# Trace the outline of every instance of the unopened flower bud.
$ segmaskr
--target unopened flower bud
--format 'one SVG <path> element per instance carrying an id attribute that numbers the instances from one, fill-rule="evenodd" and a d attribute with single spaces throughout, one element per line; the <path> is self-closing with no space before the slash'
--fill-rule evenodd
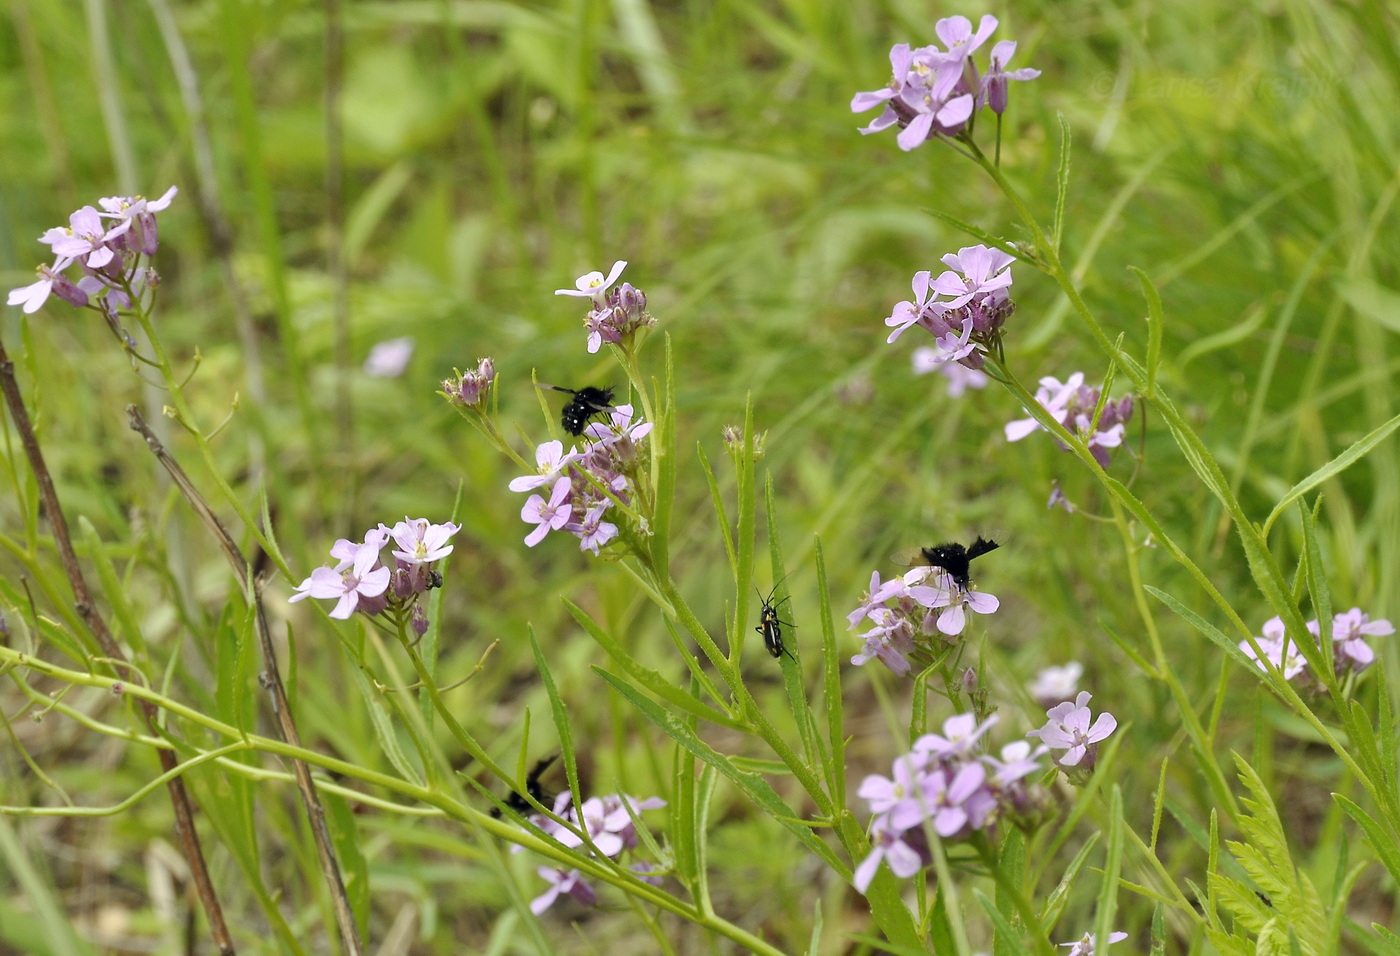
<path id="1" fill-rule="evenodd" d="M 88 304 L 89 298 L 88 294 L 64 276 L 60 274 L 55 277 L 52 288 L 52 293 L 75 307 L 84 307 Z"/>
<path id="2" fill-rule="evenodd" d="M 452 404 L 468 408 L 480 408 L 496 374 L 493 361 L 489 358 L 481 358 L 476 370 L 463 373 L 454 368 L 454 377 L 443 382 L 442 393 Z"/>
<path id="3" fill-rule="evenodd" d="M 729 425 L 723 428 L 722 436 L 730 455 L 736 457 L 743 452 L 743 429 L 737 426 Z M 752 435 L 752 456 L 755 463 L 764 456 L 766 440 L 766 432 L 757 432 Z"/>

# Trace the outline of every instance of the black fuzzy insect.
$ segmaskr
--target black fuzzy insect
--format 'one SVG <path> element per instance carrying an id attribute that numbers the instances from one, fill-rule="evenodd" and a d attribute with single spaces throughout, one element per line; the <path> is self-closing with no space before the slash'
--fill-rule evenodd
<path id="1" fill-rule="evenodd" d="M 543 384 L 539 386 L 567 393 L 574 397 L 563 407 L 561 414 L 561 426 L 571 435 L 578 436 L 582 435 L 589 421 L 612 408 L 614 388 L 602 388 L 586 387 L 577 390 L 561 386 Z"/>
<path id="2" fill-rule="evenodd" d="M 538 803 L 548 806 L 554 801 L 554 794 L 546 792 L 538 780 L 547 768 L 559 757 L 555 754 L 537 761 L 526 778 L 526 793 Z M 521 793 L 513 791 L 502 801 L 507 808 L 524 816 L 537 812 Z M 500 807 L 495 807 L 490 811 L 493 817 L 500 818 L 502 814 Z"/>
<path id="3" fill-rule="evenodd" d="M 778 658 L 785 654 L 795 662 L 796 658 L 786 648 L 783 641 L 782 627 L 796 627 L 792 623 L 783 621 L 779 617 L 772 599 L 779 585 L 775 585 L 766 599 L 759 593 L 761 602 L 760 623 L 754 630 L 762 635 L 766 649 L 773 658 Z M 785 603 L 790 598 L 785 598 L 777 604 Z"/>
<path id="4" fill-rule="evenodd" d="M 970 575 L 970 561 L 999 547 L 994 540 L 984 539 L 979 535 L 971 546 L 965 547 L 958 543 L 947 543 L 927 548 L 920 549 L 924 563 L 944 570 L 961 590 L 967 590 L 971 582 Z"/>

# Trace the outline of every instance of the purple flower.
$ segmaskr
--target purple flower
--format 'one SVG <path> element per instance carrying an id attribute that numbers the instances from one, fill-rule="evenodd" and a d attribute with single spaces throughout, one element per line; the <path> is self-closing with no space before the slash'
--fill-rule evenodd
<path id="1" fill-rule="evenodd" d="M 960 398 L 968 388 L 979 389 L 985 388 L 990 380 L 986 373 L 976 369 L 969 368 L 956 361 L 952 355 L 936 345 L 917 347 L 912 354 L 913 371 L 918 376 L 936 371 L 943 375 L 948 381 L 946 392 L 949 398 Z"/>
<path id="2" fill-rule="evenodd" d="M 892 779 L 870 774 L 857 792 L 870 803 L 873 852 L 857 868 L 854 885 L 864 893 L 883 858 L 888 860 L 895 876 L 908 877 L 931 861 L 926 840 L 929 827 L 945 839 L 960 839 L 977 830 L 991 830 L 1006 813 L 1014 814 L 1019 821 L 1030 823 L 1047 807 L 1049 798 L 1043 787 L 1023 780 L 1039 769 L 1035 760 L 1047 750 L 1043 745 L 1033 751 L 1024 740 L 1003 749 L 1001 761 L 977 752 L 979 740 L 996 721 L 994 716 L 979 724 L 974 713 L 953 715 L 943 723 L 943 736 L 932 734 L 919 738 L 911 751 L 894 759 Z"/>
<path id="3" fill-rule="evenodd" d="M 853 873 L 853 885 L 862 895 L 866 892 L 878 869 L 881 860 L 885 860 L 896 877 L 910 878 L 926 864 L 927 851 L 922 849 L 922 834 L 920 830 L 904 832 L 890 828 L 883 819 L 877 817 L 871 835 L 872 851 Z"/>
<path id="4" fill-rule="evenodd" d="M 453 551 L 453 546 L 446 542 L 460 530 L 460 526 L 451 523 L 433 524 L 424 519 L 406 519 L 388 531 L 400 548 L 392 552 L 395 557 L 408 564 L 427 564 L 444 558 Z"/>
<path id="5" fill-rule="evenodd" d="M 1392 635 L 1396 630 L 1389 620 L 1383 619 L 1372 620 L 1358 608 L 1354 607 L 1348 611 L 1334 616 L 1332 631 L 1334 655 L 1338 669 L 1349 667 L 1357 672 L 1363 671 L 1375 661 L 1375 654 L 1366 639 L 1371 637 Z M 1315 621 L 1309 628 L 1318 634 Z"/>
<path id="6" fill-rule="evenodd" d="M 333 570 L 340 572 L 352 566 L 362 545 L 371 545 L 376 553 L 382 549 L 390 538 L 389 532 L 382 524 L 366 531 L 363 542 L 354 542 L 347 539 L 338 539 L 330 550 L 330 555 L 339 561 Z"/>
<path id="7" fill-rule="evenodd" d="M 918 824 L 925 814 L 920 798 L 921 792 L 918 773 L 920 767 L 908 754 L 895 760 L 892 767 L 893 779 L 871 774 L 865 777 L 857 793 L 869 802 L 871 813 L 883 815 L 893 829 L 906 830 Z"/>
<path id="8" fill-rule="evenodd" d="M 947 636 L 958 636 L 966 626 L 968 611 L 979 614 L 990 614 L 999 609 L 999 599 L 989 593 L 958 587 L 949 577 L 947 586 L 933 606 L 944 608 L 937 618 L 937 629 Z"/>
<path id="9" fill-rule="evenodd" d="M 605 499 L 589 508 L 582 520 L 569 525 L 568 530 L 578 536 L 580 541 L 580 550 L 588 550 L 597 555 L 600 549 L 618 536 L 619 530 L 615 524 L 603 521 L 603 516 L 611 504 Z"/>
<path id="10" fill-rule="evenodd" d="M 959 15 L 941 19 L 935 25 L 935 32 L 939 38 L 948 48 L 947 56 L 960 64 L 984 43 L 998 25 L 998 21 L 994 16 L 984 15 L 980 20 L 977 32 L 973 34 L 971 21 L 967 18 Z"/>
<path id="11" fill-rule="evenodd" d="M 1054 419 L 1062 424 L 1067 416 L 1069 403 L 1083 383 L 1084 377 L 1083 372 L 1076 372 L 1063 384 L 1053 376 L 1042 377 L 1039 381 L 1040 386 L 1036 392 L 1035 399 Z M 1005 435 L 1008 441 L 1018 441 L 1043 428 L 1034 418 L 1030 418 L 1009 423 L 1004 427 Z"/>
<path id="12" fill-rule="evenodd" d="M 898 676 L 905 676 L 912 668 L 907 656 L 914 648 L 913 638 L 907 619 L 886 608 L 879 608 L 868 616 L 878 624 L 875 628 L 861 636 L 865 643 L 862 651 L 851 658 L 852 665 L 861 666 L 876 657 Z"/>
<path id="13" fill-rule="evenodd" d="M 1019 740 L 1007 744 L 1000 750 L 1000 759 L 985 755 L 981 758 L 993 771 L 993 781 L 1000 786 L 1008 786 L 1039 770 L 1038 757 L 1048 752 L 1048 747 L 1042 744 L 1033 749 L 1029 741 Z"/>
<path id="14" fill-rule="evenodd" d="M 961 62 L 955 59 L 945 59 L 940 61 L 934 70 L 931 82 L 919 88 L 907 86 L 897 102 L 913 114 L 907 125 L 897 136 L 897 143 L 903 151 L 912 150 L 934 135 L 957 135 L 973 112 L 975 100 L 971 94 L 959 91 L 963 74 Z"/>
<path id="15" fill-rule="evenodd" d="M 127 232 L 131 226 L 130 220 L 123 220 L 108 231 L 97 210 L 91 206 L 85 206 L 70 215 L 70 226 L 66 229 L 48 230 L 40 241 L 51 245 L 56 255 L 73 259 L 85 258 L 85 264 L 94 270 L 101 269 L 114 259 L 116 254 L 109 244 Z"/>
<path id="16" fill-rule="evenodd" d="M 590 298 L 597 305 L 602 305 L 608 290 L 621 274 L 628 262 L 622 260 L 618 260 L 613 265 L 606 278 L 598 271 L 591 272 L 579 277 L 576 281 L 576 288 L 555 290 L 555 295 L 561 295 Z"/>
<path id="17" fill-rule="evenodd" d="M 98 201 L 105 211 L 103 217 L 134 222 L 136 227 L 131 233 L 134 240 L 134 250 L 150 255 L 154 254 L 158 247 L 158 234 L 154 213 L 162 211 L 170 205 L 178 191 L 177 187 L 172 186 L 157 200 L 148 200 L 143 197 L 107 197 Z"/>
<path id="18" fill-rule="evenodd" d="M 892 78 L 887 87 L 876 91 L 860 92 L 853 97 L 850 107 L 852 112 L 859 113 L 865 112 L 901 93 L 909 77 L 911 63 L 913 54 L 909 44 L 903 43 L 894 46 L 890 52 Z M 867 128 L 859 130 L 864 134 L 881 130 L 896 122 L 896 114 L 888 107 L 883 114 Z"/>
<path id="19" fill-rule="evenodd" d="M 42 265 L 37 268 L 38 280 L 31 285 L 10 290 L 6 303 L 12 306 L 21 305 L 25 314 L 32 314 L 40 308 L 57 286 L 65 283 L 72 284 L 60 273 L 72 263 L 72 258 L 61 257 L 52 265 Z"/>
<path id="20" fill-rule="evenodd" d="M 567 525 L 573 510 L 572 505 L 565 503 L 571 489 L 571 480 L 567 477 L 560 477 L 555 483 L 548 503 L 539 494 L 531 495 L 522 509 L 521 516 L 524 521 L 538 525 L 523 539 L 529 547 L 533 547 L 543 540 L 550 530 L 557 530 Z"/>
<path id="21" fill-rule="evenodd" d="M 596 904 L 597 896 L 592 887 L 584 881 L 578 869 L 564 870 L 555 867 L 541 866 L 536 873 L 551 884 L 549 889 L 531 902 L 530 907 L 533 913 L 538 916 L 547 910 L 562 895 L 569 895 L 582 905 L 589 906 Z"/>
<path id="22" fill-rule="evenodd" d="M 894 328 L 887 339 L 887 343 L 894 343 L 902 333 L 925 317 L 930 308 L 929 294 L 931 273 L 927 270 L 916 272 L 912 279 L 913 301 L 901 301 L 896 304 L 890 316 L 885 321 L 885 325 Z M 941 313 L 942 304 L 934 303 L 937 307 L 936 312 Z"/>
<path id="23" fill-rule="evenodd" d="M 639 441 L 651 432 L 653 425 L 649 422 L 640 422 L 632 425 L 633 406 L 629 404 L 616 406 L 610 410 L 611 423 L 607 424 L 600 422 L 595 422 L 587 426 L 584 433 L 589 437 L 611 443 L 623 440 Z"/>
<path id="24" fill-rule="evenodd" d="M 924 776 L 923 798 L 930 812 L 935 831 L 942 837 L 949 838 L 959 834 L 969 822 L 969 813 L 964 805 L 982 785 L 986 776 L 985 768 L 979 763 L 967 763 L 954 773 L 943 769 L 935 769 Z"/>
<path id="25" fill-rule="evenodd" d="M 320 599 L 337 598 L 337 604 L 328 616 L 338 619 L 348 619 L 364 599 L 376 599 L 383 595 L 389 584 L 391 573 L 387 567 L 377 566 L 379 559 L 379 548 L 371 542 L 357 546 L 350 567 L 338 572 L 329 567 L 318 568 L 296 588 L 297 593 L 288 600 L 295 602 L 311 596 Z"/>
<path id="26" fill-rule="evenodd" d="M 1087 933 L 1077 941 L 1058 944 L 1062 947 L 1069 947 L 1071 951 L 1065 956 L 1094 956 L 1095 950 L 1095 934 Z M 1124 932 L 1112 932 L 1108 940 L 1109 944 L 1115 943 L 1127 938 L 1128 934 Z"/>
<path id="27" fill-rule="evenodd" d="M 414 339 L 410 337 L 400 337 L 376 343 L 372 348 L 363 365 L 366 374 L 376 377 L 395 378 L 403 374 L 414 351 Z"/>
<path id="28" fill-rule="evenodd" d="M 849 628 L 853 630 L 871 611 L 881 607 L 890 598 L 902 592 L 905 586 L 902 578 L 897 578 L 881 583 L 879 571 L 872 572 L 869 590 L 864 597 L 860 606 L 848 614 Z"/>
<path id="29" fill-rule="evenodd" d="M 1037 69 L 1025 68 L 1007 72 L 1004 68 L 1014 54 L 1017 46 L 1015 41 L 1004 40 L 998 43 L 992 48 L 989 69 L 982 82 L 981 102 L 986 104 L 995 114 L 1003 114 L 1007 106 L 1008 94 L 1008 81 L 1024 81 L 1033 79 L 1039 76 L 1041 71 Z"/>
<path id="30" fill-rule="evenodd" d="M 553 440 L 540 444 L 536 450 L 538 471 L 537 475 L 516 477 L 509 484 L 509 490 L 516 492 L 523 492 L 552 483 L 563 469 L 578 458 L 577 450 L 572 447 L 567 456 L 563 451 L 562 441 Z"/>
<path id="31" fill-rule="evenodd" d="M 1075 372 L 1064 384 L 1050 375 L 1041 379 L 1035 398 L 1055 420 L 1077 434 L 1100 465 L 1106 468 L 1109 463 L 1108 449 L 1121 445 L 1125 432 L 1125 423 L 1130 419 L 1133 409 L 1132 395 L 1123 396 L 1119 401 L 1106 401 L 1096 426 L 1092 416 L 1098 405 L 1101 390 L 1083 386 L 1083 373 Z M 1041 427 L 1033 418 L 1010 422 L 1003 428 L 1008 441 L 1020 441 Z"/>
<path id="32" fill-rule="evenodd" d="M 1078 682 L 1083 672 L 1083 666 L 1074 660 L 1062 666 L 1050 666 L 1039 671 L 1028 689 L 1033 699 L 1043 708 L 1072 699 L 1075 695 L 1078 688 Z"/>
<path id="33" fill-rule="evenodd" d="M 930 284 L 938 294 L 949 296 L 950 300 L 943 304 L 948 310 L 963 307 L 979 294 L 1008 288 L 1012 283 L 1010 268 L 1015 259 L 1004 251 L 979 244 L 961 248 L 958 252 L 944 255 L 941 262 L 950 267 Z"/>
<path id="34" fill-rule="evenodd" d="M 1052 750 L 1066 750 L 1056 761 L 1063 767 L 1075 767 L 1082 764 L 1085 769 L 1092 768 L 1096 743 L 1106 738 L 1117 728 L 1116 718 L 1105 712 L 1090 726 L 1091 712 L 1087 705 L 1091 698 L 1089 692 L 1081 691 L 1073 702 L 1060 703 L 1047 711 L 1048 722 L 1044 727 L 1028 732 L 1027 737 L 1037 737 Z"/>
<path id="35" fill-rule="evenodd" d="M 916 740 L 912 748 L 914 753 L 920 756 L 926 765 L 972 756 L 979 740 L 999 720 L 995 713 L 979 724 L 974 713 L 962 713 L 949 718 L 943 723 L 942 735 L 933 733 L 925 734 Z"/>
<path id="36" fill-rule="evenodd" d="M 599 852 L 608 857 L 614 857 L 624 850 L 636 847 L 638 840 L 633 816 L 644 810 L 665 807 L 667 802 L 658 797 L 640 799 L 620 794 L 591 798 L 578 807 L 570 807 L 571 799 L 566 790 L 555 802 L 555 812 L 585 831 Z M 548 831 L 563 845 L 571 848 L 580 846 L 584 843 L 580 836 L 556 824 Z"/>
<path id="37" fill-rule="evenodd" d="M 1275 616 L 1266 622 L 1262 629 L 1263 637 L 1256 636 L 1256 641 L 1265 658 L 1281 671 L 1285 680 L 1291 680 L 1304 672 L 1307 666 L 1306 660 L 1293 642 L 1286 637 L 1286 629 L 1281 617 Z M 1238 645 L 1244 654 L 1255 661 L 1260 670 L 1267 672 L 1265 665 L 1256 655 L 1248 641 L 1241 641 Z"/>

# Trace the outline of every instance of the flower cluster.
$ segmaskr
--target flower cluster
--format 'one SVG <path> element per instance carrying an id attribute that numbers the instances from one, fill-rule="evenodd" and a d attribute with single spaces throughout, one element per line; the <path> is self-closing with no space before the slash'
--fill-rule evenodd
<path id="1" fill-rule="evenodd" d="M 1073 701 L 1064 701 L 1047 710 L 1047 725 L 1029 732 L 1026 736 L 1038 738 L 1049 749 L 1066 751 L 1055 759 L 1062 768 L 1091 771 L 1096 760 L 1098 743 L 1112 734 L 1117 726 L 1116 717 L 1104 711 L 1090 726 L 1092 713 L 1087 705 L 1093 697 L 1088 691 L 1081 691 Z"/>
<path id="2" fill-rule="evenodd" d="M 1051 376 L 1041 378 L 1035 399 L 1054 419 L 1083 440 L 1096 461 L 1106 469 L 1109 464 L 1109 449 L 1121 445 L 1125 434 L 1125 423 L 1130 420 L 1134 404 L 1132 395 L 1125 395 L 1117 401 L 1107 400 L 1096 422 L 1093 417 L 1101 396 L 1101 390 L 1085 386 L 1083 372 L 1075 372 L 1063 383 Z M 1004 426 L 1007 441 L 1018 441 L 1044 427 L 1031 418 L 1010 422 Z"/>
<path id="3" fill-rule="evenodd" d="M 1388 636 L 1395 632 L 1394 625 L 1387 619 L 1373 620 L 1358 608 L 1334 615 L 1331 629 L 1333 645 L 1334 667 L 1339 674 L 1362 672 L 1374 662 L 1375 654 L 1367 639 L 1371 637 Z M 1307 662 L 1295 644 L 1286 637 L 1285 628 L 1281 618 L 1277 616 L 1264 623 L 1263 636 L 1255 638 L 1260 650 L 1282 673 L 1286 680 L 1298 679 L 1299 684 L 1309 685 L 1316 682 L 1309 672 Z M 1247 640 L 1238 645 L 1261 669 L 1265 669 Z M 1320 642 L 1320 627 L 1317 619 L 1306 623 L 1307 630 Z"/>
<path id="4" fill-rule="evenodd" d="M 493 361 L 489 357 L 480 359 L 476 371 L 469 370 L 464 373 L 454 367 L 454 376 L 443 381 L 441 393 L 451 404 L 468 409 L 481 409 L 496 375 Z"/>
<path id="5" fill-rule="evenodd" d="M 296 593 L 288 600 L 295 602 L 311 597 L 338 601 L 330 613 L 331 618 L 347 619 L 356 611 L 371 617 L 386 613 L 394 617 L 409 613 L 408 622 L 419 636 L 427 632 L 428 618 L 417 598 L 432 588 L 441 586 L 442 576 L 432 565 L 452 552 L 453 546 L 446 542 L 461 528 L 453 523 L 433 524 L 424 519 L 405 519 L 391 528 L 382 524 L 367 531 L 361 543 L 339 538 L 329 552 L 338 564 L 318 568 L 296 588 Z M 381 551 L 392 540 L 397 547 L 391 552 L 395 563 L 392 568 L 381 563 Z"/>
<path id="6" fill-rule="evenodd" d="M 557 796 L 553 805 L 554 814 L 587 834 L 597 852 L 610 858 L 637 847 L 638 841 L 634 819 L 643 810 L 664 807 L 667 802 L 658 797 L 642 799 L 620 794 L 591 798 L 578 807 L 574 807 L 571 793 L 566 790 Z M 543 866 L 536 872 L 552 885 L 546 892 L 532 901 L 531 909 L 537 915 L 549 908 L 560 895 L 567 894 L 586 906 L 596 904 L 597 894 L 577 870 Z M 532 814 L 527 819 L 565 846 L 575 849 L 585 843 L 578 834 L 542 814 Z M 651 864 L 640 862 L 631 866 L 647 883 L 660 884 L 660 877 L 647 875 L 653 871 Z"/>
<path id="7" fill-rule="evenodd" d="M 580 538 L 580 549 L 597 553 L 620 534 L 617 523 L 603 519 L 615 516 L 630 504 L 643 459 L 640 442 L 651 432 L 651 423 L 632 423 L 633 406 L 621 404 L 610 411 L 610 422 L 589 424 L 584 434 L 593 440 L 582 453 L 573 447 L 566 455 L 561 441 L 548 441 L 536 448 L 537 474 L 513 478 L 508 488 L 518 493 L 549 486 L 549 497 L 533 493 L 521 511 L 521 518 L 536 527 L 524 538 L 527 545 L 534 548 L 552 530 L 564 530 Z"/>
<path id="8" fill-rule="evenodd" d="M 985 363 L 984 355 L 989 351 L 999 351 L 1001 328 L 1016 308 L 1007 291 L 1013 282 L 1010 268 L 1015 258 L 1004 251 L 979 244 L 943 256 L 941 261 L 950 268 L 934 278 L 928 269 L 916 273 L 912 280 L 913 300 L 899 301 L 885 322 L 892 330 L 886 341 L 893 344 L 909 327 L 920 326 L 935 337 L 936 351 L 920 353 L 930 368 L 956 363 L 969 370 L 980 370 Z M 963 380 L 971 385 L 966 373 L 962 373 Z"/>
<path id="9" fill-rule="evenodd" d="M 955 16 L 938 20 L 934 30 L 947 49 L 941 51 L 936 44 L 914 49 L 907 44 L 898 44 L 890 50 L 892 79 L 886 88 L 856 94 L 851 101 L 851 111 L 861 114 L 884 103 L 883 111 L 861 134 L 870 134 L 897 125 L 901 130 L 896 139 L 901 149 L 909 151 L 935 136 L 956 137 L 967 132 L 975 109 L 987 107 L 1000 116 L 1007 107 L 1008 81 L 1031 80 L 1041 72 L 1030 68 L 1007 71 L 1005 67 L 1016 51 L 1015 41 L 1001 41 L 992 48 L 988 70 L 981 74 L 971 56 L 999 26 L 997 18 L 985 14 L 975 31 L 967 17 Z"/>
<path id="10" fill-rule="evenodd" d="M 615 262 L 606 278 L 601 272 L 591 272 L 576 279 L 576 289 L 556 290 L 555 294 L 589 298 L 592 306 L 584 321 L 588 334 L 588 352 L 597 353 L 603 343 L 618 344 L 629 342 L 637 330 L 654 326 L 656 321 L 646 309 L 647 298 L 645 293 L 625 281 L 615 289 L 611 288 L 628 262 L 620 260 Z"/>
<path id="11" fill-rule="evenodd" d="M 919 648 L 929 652 L 934 639 L 943 642 L 962 633 L 967 623 L 967 613 L 990 614 L 999 608 L 999 600 L 991 594 L 959 586 L 944 570 L 923 565 L 889 581 L 881 582 L 879 572 L 873 572 L 869 588 L 858 607 L 847 616 L 852 631 L 866 619 L 875 626 L 859 636 L 865 641 L 863 650 L 850 660 L 859 667 L 876 657 L 896 674 L 902 676 L 912 670 L 909 656 Z"/>
<path id="12" fill-rule="evenodd" d="M 132 340 L 121 328 L 116 315 L 129 308 L 145 292 L 158 287 L 159 277 L 152 268 L 139 266 L 141 255 L 152 256 L 159 246 L 155 213 L 168 208 L 178 190 L 173 186 L 157 200 L 140 197 L 109 197 L 100 199 L 101 212 L 89 205 L 71 214 L 69 226 L 49 228 L 38 240 L 51 247 L 56 257 L 54 263 L 37 267 L 38 281 L 10 291 L 6 303 L 21 306 L 27 315 L 40 309 L 52 293 L 75 307 L 94 307 L 102 312 L 112 329 L 129 348 Z M 76 263 L 83 275 L 75 282 L 63 273 Z"/>
<path id="13" fill-rule="evenodd" d="M 926 734 L 915 741 L 912 751 L 895 759 L 891 778 L 875 775 L 866 776 L 857 794 L 867 800 L 874 817 L 871 824 L 873 850 L 855 870 L 853 885 L 864 894 L 883 859 L 897 877 L 908 878 L 930 863 L 927 826 L 943 839 L 956 839 L 993 828 L 1003 817 L 1029 822 L 1048 806 L 1048 795 L 1040 786 L 1025 779 L 1040 769 L 1037 759 L 1047 749 L 1043 746 L 1033 749 L 1027 741 L 1016 741 L 1002 748 L 999 758 L 981 752 L 981 738 L 996 721 L 995 715 L 978 724 L 972 713 L 953 716 L 944 723 L 941 734 Z"/>

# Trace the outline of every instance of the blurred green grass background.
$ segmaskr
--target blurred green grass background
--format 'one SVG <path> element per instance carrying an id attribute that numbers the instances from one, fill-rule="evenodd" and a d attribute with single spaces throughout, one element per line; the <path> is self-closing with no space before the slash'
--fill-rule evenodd
<path id="1" fill-rule="evenodd" d="M 526 636 L 529 622 L 544 641 L 597 791 L 661 792 L 670 756 L 587 668 L 601 656 L 553 596 L 579 601 L 667 675 L 682 672 L 659 621 L 623 575 L 557 539 L 527 550 L 512 473 L 434 393 L 442 377 L 489 354 L 499 366 L 503 417 L 542 437 L 531 381 L 616 384 L 622 376 L 585 350 L 579 304 L 551 293 L 621 257 L 676 349 L 683 462 L 676 559 L 692 602 L 716 629 L 733 597 L 693 445 L 723 461 L 719 435 L 752 398 L 776 484 L 799 643 L 817 640 L 810 540 L 821 535 L 838 609 L 854 605 L 872 570 L 899 548 L 993 533 L 1005 547 L 979 564 L 980 585 L 1001 597 L 983 672 L 1017 734 L 1036 717 L 1019 688 L 1040 666 L 1079 658 L 1098 702 L 1132 724 L 1120 765 L 1156 769 L 1179 745 L 1179 718 L 1165 689 L 1134 670 L 1106 632 L 1138 644 L 1115 529 L 1044 507 L 1054 478 L 1085 511 L 1102 505 L 1089 481 L 1044 435 L 1008 447 L 1000 426 L 1022 412 L 994 387 L 955 401 L 910 369 L 911 336 L 887 347 L 882 321 L 916 272 L 969 241 L 927 213 L 935 207 L 1003 234 L 1013 215 L 969 164 L 934 144 L 902 155 L 890 136 L 859 137 L 849 97 L 886 82 L 891 43 L 930 43 L 938 16 L 994 14 L 1041 78 L 1013 89 L 1001 165 L 1046 215 L 1053 204 L 1058 112 L 1068 117 L 1075 145 L 1066 252 L 1104 324 L 1141 355 L 1147 333 L 1132 264 L 1156 280 L 1167 308 L 1164 378 L 1260 519 L 1285 489 L 1393 413 L 1391 335 L 1400 327 L 1395 214 L 1399 62 L 1394 7 L 1373 2 L 1020 2 L 988 10 L 907 2 L 560 0 L 555 3 L 8 0 L 0 36 L 0 276 L 19 287 L 43 251 L 35 237 L 98 196 L 182 188 L 162 223 L 160 326 L 168 348 L 202 360 L 190 391 L 207 423 L 239 404 L 219 451 L 250 504 L 265 483 L 286 554 L 309 574 L 334 539 L 407 514 L 445 520 L 462 488 L 461 533 L 448 578 L 441 674 L 465 674 L 491 639 L 502 641 L 482 675 L 450 697 L 471 729 L 511 763 L 529 710 L 536 755 L 553 746 Z M 184 647 L 175 684 L 189 700 L 210 693 L 214 634 L 231 583 L 215 549 L 156 473 L 119 409 L 132 400 L 158 414 L 160 392 L 141 387 L 95 317 L 53 302 L 33 320 L 21 370 L 67 510 L 91 519 L 122 569 L 152 644 Z M 356 817 L 373 889 L 371 939 L 410 917 L 414 952 L 451 952 L 509 932 L 503 895 L 471 849 L 415 822 Z M 813 873 L 796 846 L 721 785 L 713 857 L 719 901 L 734 920 L 798 951 L 822 897 L 830 946 L 865 923 L 860 896 Z M 24 846 L 64 909 L 95 928 L 106 913 L 127 937 L 158 932 L 140 856 L 168 833 L 169 805 L 151 798 L 130 815 L 92 822 L 23 822 Z M 1178 672 L 1205 716 L 1227 686 L 1218 745 L 1244 751 L 1276 786 L 1299 787 L 1295 821 L 1304 852 L 1337 817 L 1325 798 L 1338 771 L 1240 674 L 1221 684 L 1219 656 L 1180 623 L 1163 617 Z M 1392 615 L 1400 515 L 1394 444 L 1323 488 L 1323 544 L 1338 605 Z M 1136 489 L 1250 621 L 1262 607 L 1212 497 L 1194 482 L 1166 431 L 1135 418 L 1128 433 L 1144 455 Z M 367 766 L 382 761 L 333 635 L 283 607 L 275 584 L 272 605 L 297 623 L 295 697 L 307 742 Z M 1022 379 L 1105 370 L 1049 281 L 1018 265 L 1007 357 Z M 85 803 L 111 803 L 155 774 L 153 756 L 51 723 L 15 727 L 32 755 Z M 316 925 L 318 881 L 292 791 L 264 788 L 263 868 L 298 926 Z M 340 108 L 350 352 L 337 357 L 325 104 L 328 9 L 344 23 Z M 901 750 L 869 688 L 908 693 L 869 669 L 846 674 L 853 782 Z M 561 951 L 648 951 L 627 913 L 575 913 L 586 931 L 550 930 Z M 256 905 L 224 850 L 213 861 L 247 952 L 268 951 Z M 374 342 L 406 334 L 418 347 L 403 378 L 371 379 L 359 367 Z M 32 904 L 0 867 L 0 935 L 16 947 L 34 918 Z M 51 800 L 11 748 L 0 751 L 0 803 Z M 1192 773 L 1168 771 L 1179 812 L 1203 822 L 1211 797 Z M 1147 556 L 1147 581 L 1212 614 L 1166 557 Z M 1160 853 L 1171 868 L 1201 869 L 1204 852 L 1168 820 Z M 1152 787 L 1125 787 L 1130 822 L 1150 820 Z M 751 664 L 785 717 L 778 671 L 755 654 Z M 3 339 L 20 352 L 20 312 L 5 310 Z M 1149 908 L 1123 900 L 1127 926 L 1144 926 Z M 350 389 L 351 432 L 336 415 L 339 388 Z M 1293 527 L 1274 533 L 1281 555 L 1297 551 Z M 22 520 L 10 496 L 0 506 L 6 528 Z M 1087 926 L 1089 897 L 1069 910 Z"/>

